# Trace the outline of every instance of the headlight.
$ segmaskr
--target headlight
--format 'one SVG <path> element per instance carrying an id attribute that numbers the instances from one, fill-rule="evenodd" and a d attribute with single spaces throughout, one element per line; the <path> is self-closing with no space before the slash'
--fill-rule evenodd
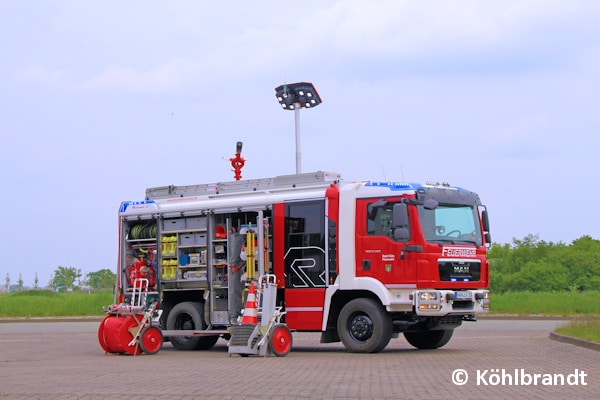
<path id="1" fill-rule="evenodd" d="M 438 300 L 438 292 L 420 292 L 419 295 L 420 300 L 423 301 L 433 301 Z"/>
<path id="2" fill-rule="evenodd" d="M 482 292 L 476 293 L 475 299 L 480 301 L 483 309 L 489 309 L 490 307 L 490 300 L 491 296 L 489 291 L 486 291 Z"/>
<path id="3" fill-rule="evenodd" d="M 490 309 L 490 292 L 485 292 L 485 294 L 482 307 L 484 308 L 482 309 Z"/>

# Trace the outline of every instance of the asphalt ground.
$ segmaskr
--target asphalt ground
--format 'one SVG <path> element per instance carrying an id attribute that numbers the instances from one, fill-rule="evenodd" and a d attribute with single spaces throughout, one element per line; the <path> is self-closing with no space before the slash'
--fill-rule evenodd
<path id="1" fill-rule="evenodd" d="M 415 350 L 402 337 L 392 340 L 384 352 L 376 354 L 353 354 L 346 351 L 341 344 L 319 344 L 319 334 L 295 333 L 293 349 L 286 357 L 266 357 L 229 355 L 226 341 L 220 340 L 211 351 L 178 352 L 167 342 L 158 354 L 133 356 L 107 354 L 100 348 L 97 338 L 98 321 L 0 323 L 0 399 L 341 399 L 528 399 L 597 399 L 600 394 L 600 352 L 551 339 L 549 333 L 564 320 L 510 320 L 494 319 L 464 324 L 445 347 L 435 350 Z"/>

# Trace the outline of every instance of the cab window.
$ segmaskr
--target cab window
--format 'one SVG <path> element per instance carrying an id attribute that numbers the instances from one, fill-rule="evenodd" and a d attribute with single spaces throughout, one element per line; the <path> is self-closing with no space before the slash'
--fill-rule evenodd
<path id="1" fill-rule="evenodd" d="M 367 235 L 372 236 L 386 236 L 393 240 L 394 240 L 394 230 L 392 220 L 393 205 L 397 202 L 387 202 L 379 200 L 367 204 Z"/>

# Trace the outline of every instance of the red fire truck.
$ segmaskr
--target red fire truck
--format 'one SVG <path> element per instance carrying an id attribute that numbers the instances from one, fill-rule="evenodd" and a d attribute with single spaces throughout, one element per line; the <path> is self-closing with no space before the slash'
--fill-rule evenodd
<path id="1" fill-rule="evenodd" d="M 261 179 L 205 184 L 148 188 L 144 200 L 122 202 L 119 213 L 118 303 L 128 303 L 135 290 L 133 282 L 138 278 L 147 279 L 149 296 L 153 296 L 160 311 L 160 329 L 170 332 L 196 331 L 203 334 L 171 336 L 169 341 L 178 349 L 210 349 L 229 327 L 237 324 L 244 308 L 244 297 L 250 284 L 266 274 L 276 277 L 276 304 L 284 314 L 282 320 L 291 331 L 321 332 L 322 343 L 341 341 L 351 352 L 379 352 L 401 332 L 410 344 L 421 349 L 439 348 L 449 342 L 455 328 L 489 310 L 489 267 L 485 251 L 490 239 L 487 211 L 474 192 L 444 184 L 428 184 L 346 181 L 337 173 L 315 172 Z"/>

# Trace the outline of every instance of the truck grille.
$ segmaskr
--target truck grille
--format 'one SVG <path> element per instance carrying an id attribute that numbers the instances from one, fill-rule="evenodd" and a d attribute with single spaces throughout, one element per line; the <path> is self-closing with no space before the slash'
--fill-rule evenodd
<path id="1" fill-rule="evenodd" d="M 472 281 L 480 281 L 481 263 L 478 261 L 446 260 L 438 260 L 440 281 L 455 281 L 459 282 Z"/>

